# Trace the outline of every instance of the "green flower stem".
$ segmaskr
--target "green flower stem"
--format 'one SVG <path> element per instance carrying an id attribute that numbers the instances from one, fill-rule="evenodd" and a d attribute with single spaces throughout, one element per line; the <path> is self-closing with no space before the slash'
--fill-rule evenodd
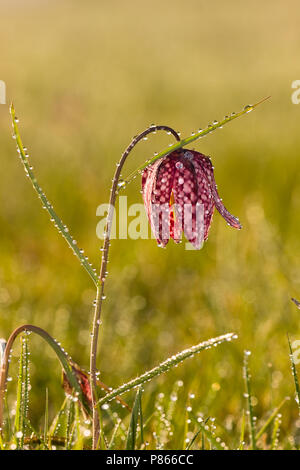
<path id="1" fill-rule="evenodd" d="M 100 427 L 99 424 L 99 411 L 97 408 L 96 404 L 98 400 L 96 390 L 97 382 L 96 369 L 97 371 L 96 361 L 99 331 L 101 319 L 102 304 L 104 297 L 104 290 L 105 280 L 107 276 L 107 266 L 110 241 L 110 234 L 116 200 L 120 187 L 120 177 L 122 169 L 128 156 L 137 143 L 143 139 L 149 134 L 161 130 L 165 131 L 171 134 L 179 141 L 180 139 L 178 134 L 170 127 L 161 125 L 159 126 L 152 126 L 134 138 L 123 154 L 117 166 L 114 176 L 111 189 L 109 205 L 109 209 L 107 217 L 105 230 L 104 243 L 102 250 L 102 256 L 99 280 L 97 284 L 97 291 L 94 314 L 91 337 L 90 364 L 90 374 L 92 394 L 93 416 L 93 449 L 96 449 L 99 438 Z"/>

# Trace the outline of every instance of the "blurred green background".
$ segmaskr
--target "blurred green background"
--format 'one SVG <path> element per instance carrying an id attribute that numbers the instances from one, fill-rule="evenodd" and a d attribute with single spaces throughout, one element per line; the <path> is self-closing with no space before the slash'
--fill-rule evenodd
<path id="1" fill-rule="evenodd" d="M 8 102 L 13 99 L 20 122 L 20 129 L 40 183 L 59 214 L 98 268 L 101 242 L 96 238 L 96 206 L 108 201 L 110 185 L 116 162 L 132 137 L 152 123 L 170 125 L 185 135 L 268 95 L 273 97 L 252 113 L 241 118 L 194 145 L 195 149 L 212 156 L 220 194 L 229 210 L 240 218 L 244 230 L 235 232 L 216 212 L 208 241 L 200 252 L 187 250 L 170 242 L 166 250 L 159 249 L 153 240 L 120 240 L 112 243 L 99 358 L 102 380 L 111 386 L 115 386 L 184 348 L 214 336 L 234 330 L 239 336 L 238 340 L 203 353 L 146 387 L 145 400 L 151 401 L 152 392 L 169 392 L 177 379 L 184 380 L 184 393 L 195 392 L 195 407 L 206 415 L 215 416 L 233 435 L 245 405 L 242 371 L 243 349 L 252 350 L 250 363 L 256 400 L 255 412 L 260 420 L 287 395 L 293 397 L 283 411 L 283 437 L 299 427 L 289 360 L 286 333 L 294 340 L 300 339 L 300 314 L 289 298 L 300 296 L 300 203 L 299 168 L 300 135 L 299 130 L 300 105 L 291 104 L 292 82 L 300 77 L 299 62 L 300 40 L 299 20 L 300 8 L 298 0 L 254 2 L 222 1 L 92 1 L 2 0 L 0 8 L 1 80 L 6 81 Z M 1 163 L 0 190 L 0 336 L 7 338 L 12 329 L 23 323 L 34 323 L 54 335 L 81 366 L 88 367 L 90 328 L 94 290 L 91 281 L 53 227 L 25 176 L 12 141 L 8 105 L 0 105 L 0 141 Z M 49 388 L 51 414 L 57 410 L 63 397 L 58 361 L 39 339 L 31 339 L 32 370 L 31 415 L 37 423 L 44 410 L 45 387 Z M 124 176 L 173 140 L 168 135 L 157 134 L 138 146 L 128 162 Z M 136 179 L 128 188 L 129 202 L 141 202 L 140 182 Z M 11 400 L 15 398 L 15 379 L 10 386 Z"/>

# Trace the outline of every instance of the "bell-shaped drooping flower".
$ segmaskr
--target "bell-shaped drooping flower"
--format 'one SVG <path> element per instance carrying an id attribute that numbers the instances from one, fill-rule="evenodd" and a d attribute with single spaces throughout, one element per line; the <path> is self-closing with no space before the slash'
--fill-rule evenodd
<path id="1" fill-rule="evenodd" d="M 241 226 L 237 218 L 230 214 L 224 206 L 219 196 L 214 178 L 213 167 L 209 157 L 195 151 L 182 149 L 173 152 L 167 156 L 158 160 L 144 170 L 142 177 L 142 190 L 145 207 L 154 235 L 160 246 L 165 247 L 171 236 L 176 243 L 180 242 L 183 231 L 188 241 L 197 249 L 201 248 L 203 241 L 207 239 L 215 206 L 230 226 L 241 230 Z"/>

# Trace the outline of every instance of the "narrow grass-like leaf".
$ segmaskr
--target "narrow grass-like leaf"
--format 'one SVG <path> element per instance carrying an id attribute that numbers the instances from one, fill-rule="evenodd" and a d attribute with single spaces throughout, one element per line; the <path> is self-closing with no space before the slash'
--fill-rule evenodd
<path id="1" fill-rule="evenodd" d="M 111 450 L 113 448 L 114 444 L 115 438 L 119 429 L 121 421 L 119 419 L 118 421 L 115 425 L 113 431 L 108 447 L 108 450 Z"/>
<path id="2" fill-rule="evenodd" d="M 51 220 L 59 232 L 64 238 L 76 257 L 77 257 L 81 264 L 88 273 L 96 285 L 98 284 L 98 280 L 95 269 L 94 269 L 86 256 L 84 256 L 84 252 L 77 246 L 77 242 L 71 235 L 67 226 L 62 221 L 55 211 L 38 182 L 33 172 L 33 168 L 29 162 L 29 159 L 22 142 L 18 127 L 18 121 L 13 104 L 11 104 L 10 111 L 11 111 L 13 131 L 13 136 L 16 141 L 17 149 L 25 170 L 25 173 L 30 180 L 41 201 L 43 208 L 47 210 Z"/>
<path id="3" fill-rule="evenodd" d="M 21 336 L 21 352 L 19 362 L 19 369 L 17 387 L 17 399 L 16 406 L 15 423 L 14 432 L 15 438 L 17 445 L 17 449 L 22 449 L 24 443 L 25 431 L 27 415 L 28 403 L 28 342 L 27 335 L 25 334 Z"/>
<path id="4" fill-rule="evenodd" d="M 230 341 L 237 338 L 237 335 L 233 333 L 229 333 L 218 337 L 210 339 L 183 351 L 169 358 L 156 367 L 147 372 L 112 391 L 99 400 L 98 404 L 101 405 L 110 401 L 117 396 L 122 394 L 137 387 L 168 371 L 185 360 L 194 356 L 204 350 L 209 349 L 213 346 L 216 346 L 226 341 Z"/>
<path id="5" fill-rule="evenodd" d="M 168 422 L 170 425 L 168 430 L 169 436 L 169 438 L 173 436 L 170 435 L 170 432 L 172 432 L 173 426 L 172 427 L 173 415 L 174 415 L 177 402 L 179 389 L 183 386 L 183 382 L 181 381 L 176 381 L 169 397 L 168 405 L 166 413 L 166 418 Z"/>
<path id="6" fill-rule="evenodd" d="M 155 161 L 168 155 L 174 151 L 179 149 L 190 144 L 195 141 L 209 134 L 219 128 L 222 128 L 224 125 L 241 116 L 252 111 L 256 107 L 263 102 L 271 97 L 267 97 L 253 105 L 246 105 L 243 110 L 237 113 L 232 113 L 220 121 L 214 121 L 213 124 L 209 125 L 205 128 L 193 133 L 188 137 L 181 140 L 170 146 L 166 149 L 159 153 L 142 165 L 130 175 L 126 178 L 122 185 L 122 189 L 139 173 L 143 171 L 146 167 L 154 163 Z"/>
<path id="7" fill-rule="evenodd" d="M 245 430 L 245 411 L 243 410 L 242 420 L 241 427 L 240 439 L 239 450 L 243 450 L 244 446 Z"/>
<path id="8" fill-rule="evenodd" d="M 300 414 L 300 389 L 299 384 L 294 356 L 291 345 L 290 340 L 288 335 L 287 334 L 289 348 L 291 365 L 292 373 L 294 381 L 296 393 L 296 399 L 298 406 L 299 412 L 299 416 Z"/>
<path id="9" fill-rule="evenodd" d="M 44 442 L 46 442 L 48 441 L 48 437 L 49 419 L 49 403 L 48 388 L 46 388 L 45 399 L 45 406 L 44 425 Z"/>
<path id="10" fill-rule="evenodd" d="M 278 415 L 279 412 L 286 402 L 287 401 L 291 398 L 288 397 L 285 397 L 279 405 L 275 409 L 272 413 L 268 419 L 262 427 L 257 433 L 256 436 L 256 440 L 258 440 L 264 433 Z"/>
<path id="11" fill-rule="evenodd" d="M 22 407 L 23 379 L 24 381 L 23 374 L 23 363 L 24 359 L 23 352 L 23 347 L 21 347 L 21 353 L 19 359 L 19 368 L 17 386 L 17 396 L 15 414 L 15 420 L 14 431 L 15 439 L 17 443 L 17 449 L 20 449 L 22 446 L 21 439 L 17 437 L 18 433 L 22 433 Z M 22 337 L 21 335 L 21 345 L 22 343 L 23 335 Z"/>
<path id="12" fill-rule="evenodd" d="M 186 442 L 187 437 L 189 424 L 188 423 L 188 416 L 187 407 L 185 407 L 184 414 L 184 425 L 182 439 L 182 445 L 181 443 L 182 449 L 184 449 L 187 441 Z"/>
<path id="13" fill-rule="evenodd" d="M 51 440 L 56 436 L 60 436 L 65 437 L 66 433 L 66 410 L 68 403 L 68 398 L 66 397 L 63 402 L 61 407 L 54 419 L 50 427 L 49 431 L 49 435 L 51 439 Z"/>
<path id="14" fill-rule="evenodd" d="M 23 339 L 24 357 L 24 376 L 23 391 L 24 389 L 23 398 L 23 418 L 24 436 L 25 438 L 26 425 L 28 418 L 29 396 L 29 387 L 30 383 L 29 368 L 29 343 L 27 334 L 26 332 Z"/>
<path id="15" fill-rule="evenodd" d="M 80 408 L 78 402 L 76 402 L 75 405 L 75 421 L 76 439 L 73 446 L 73 450 L 82 450 L 83 448 L 83 434 L 80 429 Z"/>
<path id="16" fill-rule="evenodd" d="M 211 449 L 220 450 L 224 450 L 224 448 L 221 443 L 219 439 L 215 436 L 209 428 L 208 424 L 204 423 L 201 423 L 200 426 L 200 430 L 202 431 L 203 435 L 205 435 L 210 443 L 211 447 Z"/>
<path id="17" fill-rule="evenodd" d="M 136 395 L 131 416 L 127 437 L 126 448 L 126 450 L 135 450 L 137 432 L 138 420 L 141 407 L 141 389 L 139 388 L 136 394 Z"/>
<path id="18" fill-rule="evenodd" d="M 101 408 L 99 404 L 98 405 L 96 404 L 97 409 L 98 407 L 99 425 L 100 429 L 99 430 L 99 437 L 98 442 L 96 448 L 97 450 L 101 449 L 102 450 L 107 449 L 108 445 L 108 444 L 106 441 L 104 434 L 103 424 L 102 413 Z M 96 395 L 97 397 L 99 396 L 97 395 Z"/>
<path id="19" fill-rule="evenodd" d="M 199 428 L 199 429 L 194 435 L 192 439 L 188 445 L 185 450 L 190 450 L 191 448 L 202 431 L 202 427 Z"/>
<path id="20" fill-rule="evenodd" d="M 3 424 L 3 413 L 6 383 L 9 366 L 9 357 L 14 341 L 18 335 L 25 331 L 28 335 L 31 331 L 42 337 L 50 346 L 56 354 L 67 376 L 69 382 L 74 389 L 77 396 L 83 404 L 85 410 L 88 414 L 92 414 L 90 408 L 86 402 L 86 400 L 82 393 L 80 386 L 69 362 L 69 359 L 67 354 L 55 340 L 43 329 L 30 324 L 26 324 L 15 329 L 8 339 L 4 354 L 3 362 L 0 375 L 0 429 Z"/>
<path id="21" fill-rule="evenodd" d="M 5 423 L 5 429 L 4 427 L 5 434 L 4 434 L 6 438 L 5 441 L 10 441 L 13 433 L 13 420 L 10 416 L 8 403 L 7 396 L 6 394 L 4 401 L 4 406 L 6 418 Z M 0 434 L 2 434 L 1 431 Z"/>
<path id="22" fill-rule="evenodd" d="M 68 400 L 67 415 L 67 419 L 66 438 L 66 450 L 70 450 L 70 448 L 73 436 L 74 430 L 74 422 L 75 414 L 74 401 L 71 399 Z"/>
<path id="23" fill-rule="evenodd" d="M 143 430 L 144 426 L 143 419 L 142 402 L 142 391 L 140 388 L 139 390 L 138 398 L 139 402 L 139 409 L 140 425 L 140 429 L 141 445 L 143 444 L 144 440 L 144 435 Z"/>
<path id="24" fill-rule="evenodd" d="M 166 414 L 168 421 L 172 422 L 173 415 L 175 410 L 176 404 L 178 397 L 178 390 L 179 388 L 178 381 L 176 381 L 170 394 L 169 397 L 167 405 L 167 410 Z"/>
<path id="25" fill-rule="evenodd" d="M 153 419 L 155 417 L 156 413 L 154 410 L 143 423 L 143 433 L 147 427 Z"/>
<path id="26" fill-rule="evenodd" d="M 0 432 L 0 450 L 4 450 L 4 446 L 2 436 Z"/>
<path id="27" fill-rule="evenodd" d="M 164 393 L 158 393 L 155 400 L 154 405 L 154 415 L 156 418 L 156 428 L 154 433 L 153 431 L 153 435 L 155 442 L 155 446 L 156 450 L 163 450 L 168 438 L 167 435 L 167 427 L 166 423 L 165 414 Z"/>
<path id="28" fill-rule="evenodd" d="M 251 387 L 251 381 L 250 383 L 251 376 L 249 370 L 248 360 L 251 353 L 250 351 L 244 351 L 244 364 L 243 369 L 245 384 L 246 391 L 245 396 L 247 398 L 248 410 L 247 412 L 249 417 L 249 423 L 251 442 L 252 449 L 255 450 L 256 448 L 256 441 L 255 422 L 252 404 Z"/>
<path id="29" fill-rule="evenodd" d="M 122 441 L 126 441 L 128 432 L 128 430 L 124 423 L 118 414 L 119 413 L 114 412 L 109 408 L 107 408 L 106 412 L 107 412 L 111 420 L 117 428 L 114 434 L 115 434 L 114 439 L 117 437 L 117 430 Z M 111 445 L 112 437 L 111 440 L 109 444 L 108 445 L 108 449 L 112 448 L 111 447 Z"/>
<path id="30" fill-rule="evenodd" d="M 278 446 L 278 439 L 280 431 L 281 418 L 278 415 L 275 420 L 272 435 L 271 446 L 271 450 L 276 450 Z"/>

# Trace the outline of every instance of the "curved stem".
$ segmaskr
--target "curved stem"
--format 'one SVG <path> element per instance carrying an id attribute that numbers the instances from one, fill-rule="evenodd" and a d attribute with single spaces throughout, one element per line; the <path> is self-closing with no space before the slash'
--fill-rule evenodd
<path id="1" fill-rule="evenodd" d="M 123 154 L 117 166 L 114 176 L 111 189 L 108 214 L 107 217 L 105 232 L 102 258 L 101 263 L 100 274 L 97 285 L 97 292 L 92 329 L 92 334 L 90 356 L 90 376 L 92 393 L 93 415 L 93 449 L 96 449 L 99 438 L 99 415 L 98 410 L 95 406 L 97 402 L 96 385 L 97 380 L 96 373 L 96 359 L 98 343 L 99 330 L 105 281 L 107 274 L 107 265 L 110 242 L 110 236 L 111 226 L 113 218 L 116 199 L 118 191 L 118 185 L 122 169 L 129 154 L 138 142 L 143 139 L 149 134 L 156 131 L 161 130 L 165 131 L 173 135 L 180 142 L 180 138 L 176 131 L 169 127 L 160 125 L 161 126 L 152 126 L 134 138 Z"/>
<path id="2" fill-rule="evenodd" d="M 57 355 L 72 387 L 74 388 L 85 408 L 89 413 L 89 408 L 86 403 L 80 387 L 71 367 L 69 363 L 69 359 L 67 354 L 53 338 L 43 329 L 33 325 L 25 324 L 15 329 L 10 336 L 6 344 L 1 363 L 0 380 L 0 434 L 2 433 L 3 421 L 3 415 L 5 394 L 9 365 L 9 360 L 14 342 L 18 335 L 24 331 L 33 332 L 37 334 L 47 341 Z"/>

